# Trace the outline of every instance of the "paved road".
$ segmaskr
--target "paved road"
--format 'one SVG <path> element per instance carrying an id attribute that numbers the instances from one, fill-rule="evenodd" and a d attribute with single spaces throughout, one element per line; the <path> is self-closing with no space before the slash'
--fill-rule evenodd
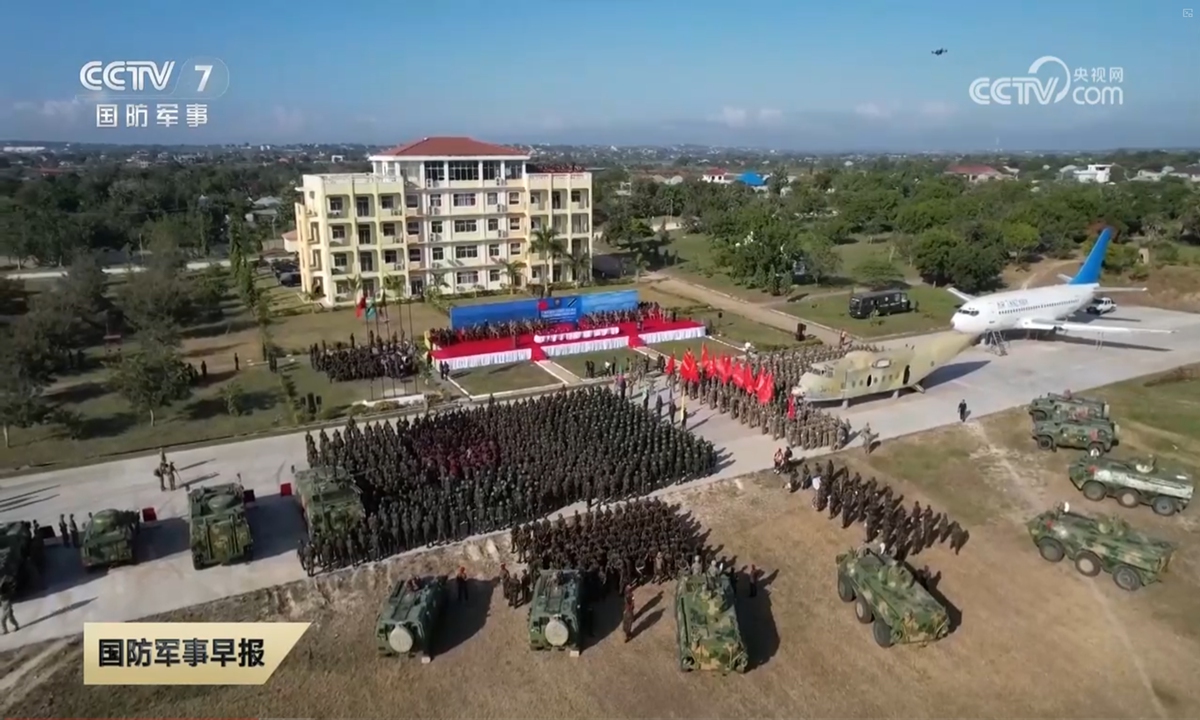
<path id="1" fill-rule="evenodd" d="M 11 280 L 33 280 L 52 279 L 66 276 L 67 272 L 66 268 L 42 270 L 18 271 L 5 274 L 2 276 Z M 229 267 L 230 261 L 226 260 L 213 260 L 189 261 L 186 266 L 188 270 L 201 270 L 214 265 L 225 267 Z M 142 272 L 145 268 L 138 266 L 112 266 L 103 268 L 105 274 L 118 275 L 128 274 L 131 270 L 135 272 Z"/>
<path id="2" fill-rule="evenodd" d="M 154 507 L 164 522 L 149 531 L 152 560 L 99 575 L 83 575 L 73 554 L 56 546 L 50 549 L 49 592 L 17 604 L 15 612 L 24 626 L 21 632 L 0 637 L 0 650 L 82 631 L 83 622 L 130 620 L 294 580 L 303 576 L 293 553 L 301 528 L 295 504 L 278 496 L 279 484 L 290 476 L 290 465 L 303 462 L 304 446 L 301 433 L 175 453 L 171 457 L 189 484 L 223 482 L 241 476 L 260 498 L 251 518 L 259 547 L 253 564 L 193 571 L 186 545 L 184 493 L 160 493 L 151 473 L 157 459 L 149 457 L 9 479 L 0 484 L 0 520 L 36 519 L 45 524 L 56 524 L 59 513 L 75 513 L 82 519 L 88 511 L 111 507 Z M 926 393 L 866 402 L 842 412 L 857 428 L 868 422 L 885 439 L 953 423 L 958 401 L 965 398 L 976 418 L 1011 408 L 1038 394 L 1066 389 L 1080 390 L 1200 361 L 1200 316 L 1150 309 L 1124 309 L 1105 322 L 1137 321 L 1178 330 L 1175 335 L 1147 335 L 1145 342 L 1155 348 L 1108 345 L 1098 349 L 1091 343 L 1019 341 L 1012 344 L 1008 356 L 998 358 L 977 347 L 934 375 Z M 698 405 L 689 408 L 690 426 L 722 447 L 729 458 L 719 474 L 700 483 L 737 476 L 770 466 L 776 443 L 768 437 L 749 431 L 728 418 Z"/>

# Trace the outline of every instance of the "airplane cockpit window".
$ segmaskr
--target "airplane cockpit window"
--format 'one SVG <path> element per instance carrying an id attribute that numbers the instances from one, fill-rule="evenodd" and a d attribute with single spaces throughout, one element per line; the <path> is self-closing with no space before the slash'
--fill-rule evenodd
<path id="1" fill-rule="evenodd" d="M 964 315 L 975 317 L 979 316 L 980 313 L 979 310 L 966 308 L 961 308 L 957 311 Z"/>

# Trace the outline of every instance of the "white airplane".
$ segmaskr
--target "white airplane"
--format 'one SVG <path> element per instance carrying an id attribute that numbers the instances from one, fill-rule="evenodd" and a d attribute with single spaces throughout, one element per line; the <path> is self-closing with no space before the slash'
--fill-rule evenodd
<path id="1" fill-rule="evenodd" d="M 1103 261 L 1112 236 L 1112 228 L 1105 228 L 1075 277 L 1060 275 L 1065 284 L 1036 288 L 1002 292 L 976 297 L 951 287 L 946 290 L 963 301 L 952 318 L 952 327 L 959 332 L 976 335 L 1013 330 L 1057 331 L 1067 333 L 1124 333 L 1137 332 L 1171 334 L 1173 330 L 1154 329 L 1096 323 L 1069 322 L 1065 319 L 1088 307 L 1099 292 L 1109 293 L 1145 291 L 1145 288 L 1101 288 L 1098 283 Z"/>

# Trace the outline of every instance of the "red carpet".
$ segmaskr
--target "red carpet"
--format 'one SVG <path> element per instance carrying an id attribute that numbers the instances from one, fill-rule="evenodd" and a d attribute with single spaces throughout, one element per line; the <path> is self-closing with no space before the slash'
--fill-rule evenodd
<path id="1" fill-rule="evenodd" d="M 541 348 L 547 346 L 579 343 L 579 340 L 567 340 L 540 344 L 535 342 L 533 333 L 517 337 L 501 338 L 457 343 L 446 348 L 434 350 L 432 354 L 435 359 L 444 360 L 455 358 L 507 352 L 517 350 L 528 349 L 532 351 L 534 361 L 547 359 Z M 702 323 L 689 320 L 681 320 L 674 322 L 667 320 L 650 319 L 643 321 L 640 333 L 636 322 L 622 323 L 615 326 L 620 330 L 614 337 L 623 335 L 629 338 L 629 347 L 639 347 L 645 345 L 640 336 L 644 334 L 703 327 Z M 545 335 L 567 333 L 579 330 L 598 329 L 594 327 L 577 327 L 571 324 L 565 324 L 538 334 Z"/>

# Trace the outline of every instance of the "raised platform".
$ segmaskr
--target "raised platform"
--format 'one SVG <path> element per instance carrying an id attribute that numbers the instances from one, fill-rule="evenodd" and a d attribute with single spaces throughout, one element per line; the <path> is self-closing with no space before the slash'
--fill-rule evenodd
<path id="1" fill-rule="evenodd" d="M 448 347 L 435 349 L 431 354 L 437 363 L 446 362 L 453 371 L 527 361 L 538 361 L 562 356 L 627 348 L 633 348 L 665 342 L 706 337 L 705 324 L 689 320 L 675 321 L 651 319 L 642 322 L 640 329 L 638 323 L 631 322 L 602 327 L 577 328 L 573 325 L 564 325 L 546 332 L 513 337 L 457 343 Z"/>

